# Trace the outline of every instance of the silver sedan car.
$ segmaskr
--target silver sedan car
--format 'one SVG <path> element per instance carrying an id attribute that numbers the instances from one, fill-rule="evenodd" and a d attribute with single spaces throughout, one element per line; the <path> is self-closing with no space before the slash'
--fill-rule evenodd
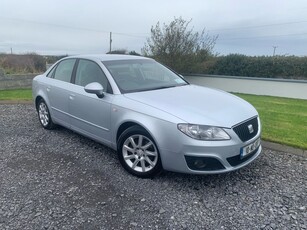
<path id="1" fill-rule="evenodd" d="M 124 55 L 84 55 L 64 58 L 56 63 L 43 74 L 35 77 L 33 81 L 33 96 L 41 125 L 46 129 L 52 129 L 58 124 L 101 143 L 117 151 L 120 163 L 129 173 L 141 177 L 153 177 L 163 170 L 185 173 L 198 174 L 212 174 L 232 171 L 245 166 L 257 158 L 261 152 L 260 134 L 261 128 L 258 113 L 249 103 L 233 95 L 217 90 L 189 84 L 185 79 L 168 68 L 149 58 Z"/>

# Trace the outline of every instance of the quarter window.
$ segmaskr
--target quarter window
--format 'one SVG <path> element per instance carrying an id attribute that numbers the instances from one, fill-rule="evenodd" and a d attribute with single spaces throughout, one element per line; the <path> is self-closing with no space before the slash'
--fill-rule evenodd
<path id="1" fill-rule="evenodd" d="M 53 67 L 51 71 L 47 74 L 47 77 L 52 78 L 54 74 L 56 67 Z"/>
<path id="2" fill-rule="evenodd" d="M 55 79 L 67 82 L 70 82 L 75 62 L 75 59 L 66 59 L 68 60 L 63 60 L 63 61 L 59 63 L 55 71 L 54 77 Z"/>

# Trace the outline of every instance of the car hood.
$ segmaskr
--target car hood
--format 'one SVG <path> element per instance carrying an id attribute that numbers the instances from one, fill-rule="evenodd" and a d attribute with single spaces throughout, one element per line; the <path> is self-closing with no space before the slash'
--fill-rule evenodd
<path id="1" fill-rule="evenodd" d="M 254 107 L 247 102 L 231 94 L 219 90 L 193 85 L 184 86 L 155 90 L 140 92 L 125 94 L 125 97 L 143 104 L 145 104 L 172 115 L 190 124 L 196 124 L 209 125 L 230 128 L 234 125 L 257 115 L 258 114 Z"/>

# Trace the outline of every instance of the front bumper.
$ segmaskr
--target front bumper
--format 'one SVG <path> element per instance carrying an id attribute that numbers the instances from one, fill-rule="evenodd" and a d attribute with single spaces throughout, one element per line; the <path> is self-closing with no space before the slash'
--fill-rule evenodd
<path id="1" fill-rule="evenodd" d="M 262 150 L 261 144 L 246 156 L 242 158 L 241 153 L 243 148 L 254 143 L 258 140 L 260 141 L 260 121 L 259 124 L 259 128 L 257 134 L 252 138 L 244 142 L 240 139 L 233 129 L 226 130 L 231 137 L 231 140 L 219 141 L 203 141 L 195 140 L 183 134 L 178 137 L 177 143 L 172 143 L 176 146 L 174 151 L 167 149 L 160 149 L 163 167 L 165 170 L 183 173 L 196 174 L 215 174 L 233 171 L 243 167 L 255 160 L 260 154 Z"/>
<path id="2" fill-rule="evenodd" d="M 261 145 L 246 157 L 241 159 L 240 155 L 240 151 L 241 147 L 237 146 L 230 147 L 230 146 L 212 149 L 208 149 L 205 153 L 206 148 L 201 152 L 192 151 L 188 152 L 182 152 L 181 154 L 170 152 L 163 152 L 163 168 L 168 171 L 193 174 L 213 174 L 224 173 L 236 170 L 241 168 L 247 165 L 256 159 L 260 154 L 262 150 L 262 146 Z M 202 166 L 203 163 L 206 166 Z"/>

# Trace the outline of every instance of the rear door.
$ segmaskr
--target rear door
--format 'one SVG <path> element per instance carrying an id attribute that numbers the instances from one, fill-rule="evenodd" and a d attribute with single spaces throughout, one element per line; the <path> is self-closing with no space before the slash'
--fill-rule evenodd
<path id="1" fill-rule="evenodd" d="M 70 120 L 68 108 L 68 101 L 70 93 L 71 88 L 73 84 L 71 82 L 73 71 L 76 61 L 76 59 L 65 59 L 58 64 L 55 68 L 54 72 L 51 77 L 50 81 L 46 89 L 51 107 L 51 111 L 54 121 L 70 128 Z"/>

